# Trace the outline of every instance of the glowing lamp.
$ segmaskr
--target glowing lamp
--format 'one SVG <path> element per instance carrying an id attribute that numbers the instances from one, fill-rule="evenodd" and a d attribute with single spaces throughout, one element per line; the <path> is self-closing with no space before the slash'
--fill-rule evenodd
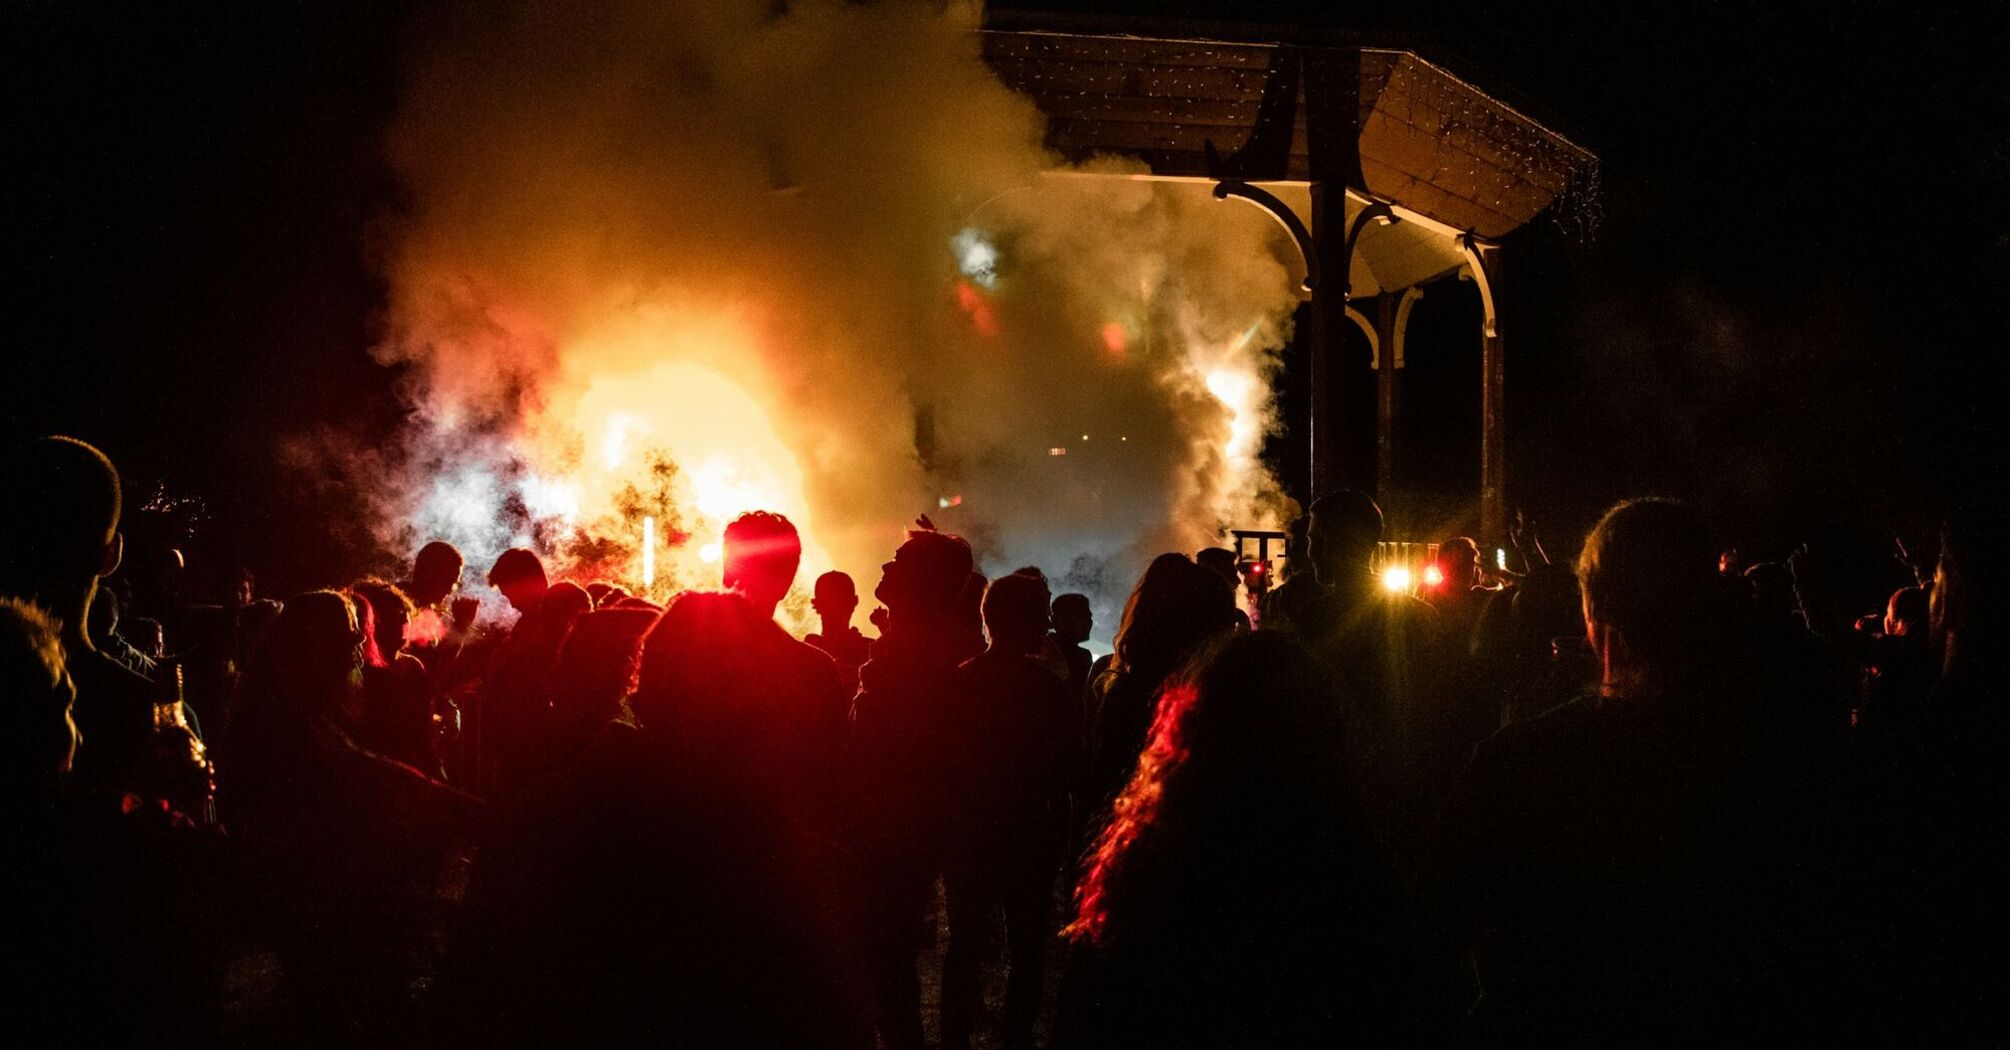
<path id="1" fill-rule="evenodd" d="M 1443 584 L 1444 578 L 1442 571 L 1436 563 L 1430 563 L 1425 566 L 1423 573 L 1423 581 L 1425 586 L 1434 588 Z"/>
<path id="2" fill-rule="evenodd" d="M 1507 568 L 1507 553 L 1504 548 L 1497 548 L 1495 554 L 1495 562 L 1497 569 L 1505 571 Z"/>
<path id="3" fill-rule="evenodd" d="M 710 564 L 719 562 L 722 556 L 722 545 L 717 541 L 701 545 L 699 552 L 700 561 Z"/>
<path id="4" fill-rule="evenodd" d="M 1412 573 L 1407 567 L 1398 565 L 1389 567 L 1383 570 L 1381 580 L 1383 588 L 1393 594 L 1407 593 L 1411 589 L 1413 582 Z"/>

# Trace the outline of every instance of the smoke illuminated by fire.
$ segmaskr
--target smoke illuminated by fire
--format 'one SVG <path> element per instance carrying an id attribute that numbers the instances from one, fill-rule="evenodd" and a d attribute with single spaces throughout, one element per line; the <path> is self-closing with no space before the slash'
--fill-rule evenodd
<path id="1" fill-rule="evenodd" d="M 458 544 L 476 576 L 503 547 L 532 546 L 563 574 L 664 597 L 685 586 L 717 586 L 720 530 L 742 510 L 783 512 L 805 537 L 804 579 L 833 566 L 851 571 L 867 594 L 905 524 L 921 513 L 971 538 L 990 573 L 1036 563 L 1062 588 L 1091 591 L 1105 637 L 1123 591 L 1154 552 L 1212 545 L 1221 526 L 1275 526 L 1284 506 L 1256 457 L 1270 420 L 1269 379 L 1295 303 L 1291 250 L 1260 213 L 1210 200 L 1205 186 L 1136 180 L 1136 165 L 1100 160 L 1082 178 L 1042 149 L 1039 114 L 1000 85 L 979 60 L 975 8 L 931 3 L 769 3 L 722 0 L 706 4 L 472 8 L 434 24 L 395 125 L 390 152 L 410 195 L 384 256 L 391 295 L 381 359 L 404 370 L 414 415 L 381 535 L 401 554 L 436 536 Z M 643 585 L 643 519 L 654 519 L 653 585 Z"/>

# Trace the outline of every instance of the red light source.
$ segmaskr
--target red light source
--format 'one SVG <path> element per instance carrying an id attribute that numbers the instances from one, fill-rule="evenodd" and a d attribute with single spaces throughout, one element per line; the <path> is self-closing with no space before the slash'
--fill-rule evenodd
<path id="1" fill-rule="evenodd" d="M 1123 355 L 1127 345 L 1127 331 L 1121 323 L 1113 321 L 1101 326 L 1101 338 L 1106 349 L 1113 355 Z"/>
<path id="2" fill-rule="evenodd" d="M 966 281 L 958 281 L 955 287 L 958 306 L 970 317 L 973 327 L 982 335 L 987 337 L 996 336 L 998 329 L 998 323 L 990 301 L 974 286 Z"/>
<path id="3" fill-rule="evenodd" d="M 1430 563 L 1423 569 L 1423 581 L 1426 586 L 1436 588 L 1444 583 L 1444 576 L 1437 563 Z"/>

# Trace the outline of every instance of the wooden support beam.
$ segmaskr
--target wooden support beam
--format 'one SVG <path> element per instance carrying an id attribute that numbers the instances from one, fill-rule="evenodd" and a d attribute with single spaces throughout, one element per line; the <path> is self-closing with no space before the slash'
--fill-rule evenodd
<path id="1" fill-rule="evenodd" d="M 1376 326 L 1377 413 L 1376 497 L 1386 503 L 1391 493 L 1396 452 L 1396 430 L 1399 410 L 1398 361 L 1394 349 L 1397 344 L 1398 294 L 1384 293 L 1377 296 Z"/>
<path id="2" fill-rule="evenodd" d="M 1500 287 L 1501 248 L 1466 235 L 1460 242 L 1473 270 L 1473 278 L 1481 294 L 1483 310 L 1482 445 L 1481 526 L 1486 543 L 1500 543 L 1506 534 L 1507 511 L 1505 437 L 1505 372 L 1504 347 L 1497 310 Z"/>

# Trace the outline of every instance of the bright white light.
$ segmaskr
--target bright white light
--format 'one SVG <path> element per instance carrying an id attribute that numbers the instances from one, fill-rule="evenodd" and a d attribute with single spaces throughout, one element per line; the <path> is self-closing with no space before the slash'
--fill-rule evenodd
<path id="1" fill-rule="evenodd" d="M 642 579 L 645 587 L 653 587 L 656 567 L 655 560 L 655 521 L 653 516 L 644 516 L 642 524 Z"/>
<path id="2" fill-rule="evenodd" d="M 1507 553 L 1504 548 L 1497 548 L 1496 553 L 1495 562 L 1498 569 L 1503 570 L 1507 570 Z"/>
<path id="3" fill-rule="evenodd" d="M 1431 563 L 1426 565 L 1423 576 L 1425 585 L 1431 587 L 1440 586 L 1444 581 L 1443 573 L 1436 563 Z"/>
<path id="4" fill-rule="evenodd" d="M 774 508 L 780 504 L 779 487 L 758 464 L 743 465 L 716 456 L 700 464 L 688 473 L 697 510 L 707 517 L 724 523 L 749 510 Z"/>
<path id="5" fill-rule="evenodd" d="M 576 524 L 580 508 L 580 494 L 577 484 L 567 481 L 550 480 L 530 474 L 518 486 L 527 510 L 532 517 L 539 519 L 557 518 L 569 525 Z"/>
<path id="6" fill-rule="evenodd" d="M 951 244 L 957 258 L 960 272 L 974 283 L 987 290 L 995 288 L 998 277 L 997 273 L 998 251 L 983 231 L 970 227 L 962 230 L 952 237 Z"/>
<path id="7" fill-rule="evenodd" d="M 722 545 L 716 541 L 702 545 L 699 551 L 699 557 L 701 561 L 710 564 L 719 562 L 722 556 Z"/>
<path id="8" fill-rule="evenodd" d="M 1393 593 L 1408 593 L 1411 589 L 1413 581 L 1411 572 L 1407 567 L 1398 565 L 1384 569 L 1381 578 L 1383 588 Z"/>
<path id="9" fill-rule="evenodd" d="M 601 454 L 607 468 L 612 469 L 620 466 L 626 455 L 631 437 L 647 433 L 650 429 L 644 421 L 624 413 L 615 413 L 609 417 L 601 443 Z"/>

